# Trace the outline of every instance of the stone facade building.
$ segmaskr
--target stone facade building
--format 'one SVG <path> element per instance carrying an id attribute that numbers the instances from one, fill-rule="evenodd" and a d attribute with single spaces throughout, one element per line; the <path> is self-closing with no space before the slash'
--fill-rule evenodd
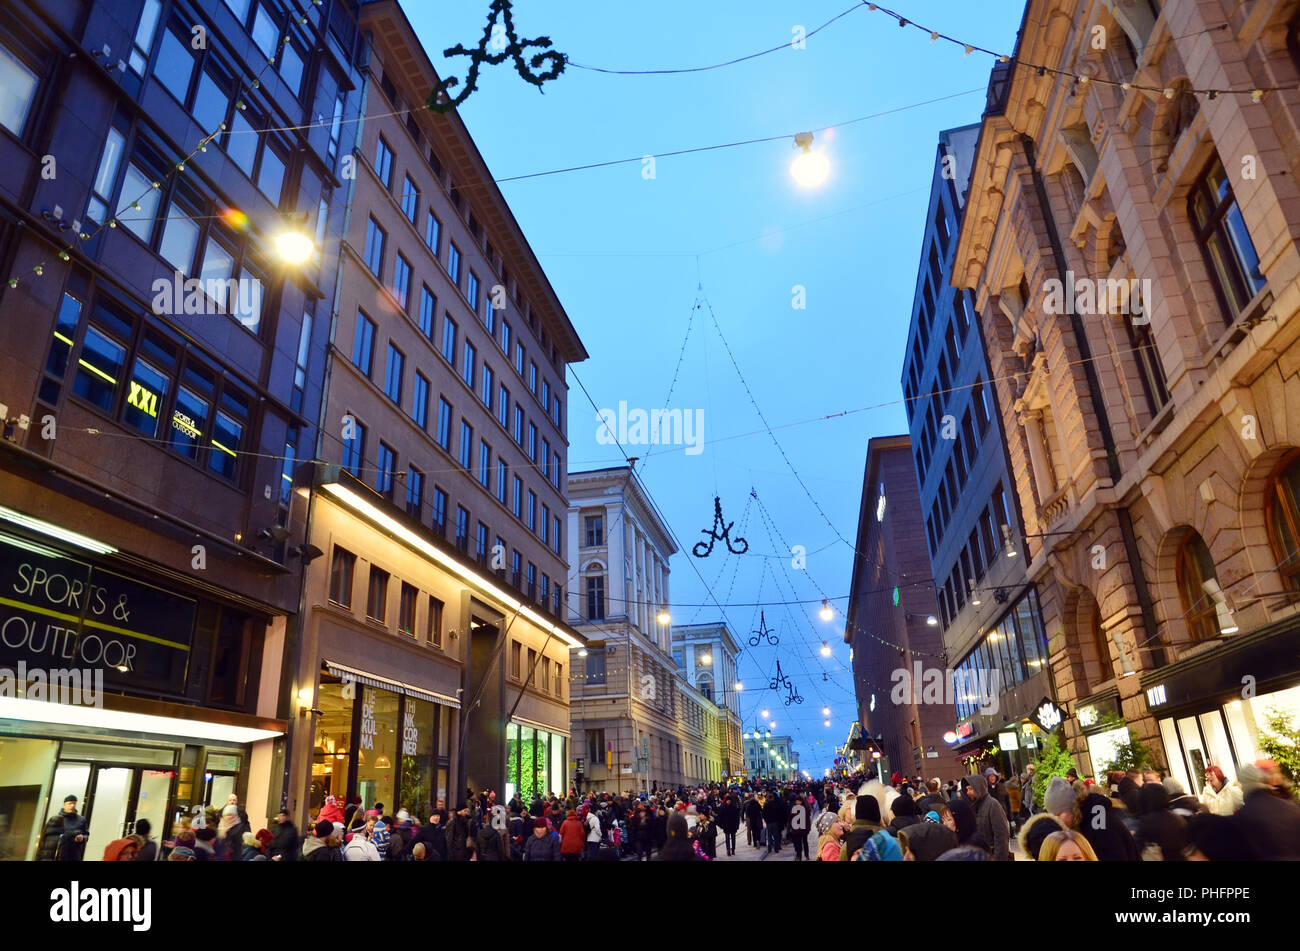
<path id="1" fill-rule="evenodd" d="M 678 547 L 645 488 L 629 465 L 568 474 L 568 542 L 570 554 L 568 622 L 588 640 L 587 648 L 572 651 L 572 729 L 574 757 L 583 759 L 583 789 L 602 791 L 662 788 L 720 780 L 723 767 L 727 722 L 711 692 L 707 695 L 687 679 L 672 655 L 674 639 L 669 612 L 669 560 Z"/>
<path id="2" fill-rule="evenodd" d="M 1024 521 L 1023 554 L 1042 603 L 1054 689 L 1071 747 L 1083 769 L 1098 770 L 1109 759 L 1120 715 L 1175 777 L 1199 789 L 1209 763 L 1235 776 L 1235 763 L 1253 760 L 1269 709 L 1300 712 L 1300 640 L 1297 505 L 1300 483 L 1300 319 L 1300 186 L 1300 51 L 1296 2 L 1231 3 L 1224 0 L 1030 0 L 1012 62 L 994 68 L 956 254 L 953 284 L 974 291 Z"/>

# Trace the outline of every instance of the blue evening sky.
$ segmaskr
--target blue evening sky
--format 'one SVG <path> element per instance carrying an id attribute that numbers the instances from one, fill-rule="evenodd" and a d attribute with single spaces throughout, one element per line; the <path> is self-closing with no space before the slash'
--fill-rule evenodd
<path id="1" fill-rule="evenodd" d="M 856 713 L 843 629 L 852 562 L 856 528 L 868 438 L 907 431 L 899 381 L 939 130 L 979 121 L 992 58 L 929 37 L 863 6 L 809 39 L 805 50 L 789 49 L 709 72 L 662 76 L 616 76 L 570 68 L 541 94 L 507 64 L 487 68 L 460 113 L 496 178 L 813 129 L 969 90 L 978 92 L 847 126 L 817 140 L 832 157 L 831 179 L 819 190 L 800 189 L 789 176 L 793 139 L 657 160 L 653 179 L 644 178 L 642 162 L 502 183 L 504 193 L 591 356 L 568 379 L 569 468 L 574 471 L 624 463 L 616 446 L 597 443 L 597 414 L 576 382 L 580 379 L 600 408 L 704 410 L 704 451 L 688 456 L 682 447 L 626 446 L 682 548 L 673 558 L 670 587 L 674 622 L 711 621 L 721 614 L 707 594 L 711 588 L 741 644 L 742 714 L 748 730 L 765 707 L 814 776 L 829 766 Z M 853 5 L 851 0 L 711 0 L 549 0 L 519 0 L 514 17 L 520 37 L 548 36 L 573 62 L 618 70 L 710 65 L 789 42 L 796 24 L 810 31 Z M 1023 10 L 1023 0 L 893 0 L 890 9 L 933 29 L 1009 55 Z M 464 77 L 466 58 L 443 59 L 442 50 L 457 43 L 477 47 L 490 1 L 404 2 L 407 13 L 441 75 Z M 727 557 L 723 542 L 704 560 L 689 553 L 713 520 L 714 495 L 750 551 Z M 831 523 L 822 518 L 767 434 L 712 323 L 708 305 L 692 312 L 700 283 L 741 372 L 786 454 Z M 785 707 L 786 694 L 765 689 L 778 661 L 805 702 Z M 759 601 L 780 646 L 750 648 L 747 639 L 759 620 Z M 816 616 L 823 596 L 833 597 L 838 619 L 826 624 Z M 889 405 L 826 421 L 790 424 L 882 403 Z M 689 322 L 691 328 L 678 378 L 665 404 Z M 789 547 L 808 551 L 805 570 L 793 568 Z M 792 307 L 794 286 L 806 288 L 806 310 Z M 819 656 L 822 639 L 835 649 L 830 659 Z M 831 707 L 831 729 L 823 726 L 822 706 Z M 767 526 L 751 488 L 772 521 Z"/>

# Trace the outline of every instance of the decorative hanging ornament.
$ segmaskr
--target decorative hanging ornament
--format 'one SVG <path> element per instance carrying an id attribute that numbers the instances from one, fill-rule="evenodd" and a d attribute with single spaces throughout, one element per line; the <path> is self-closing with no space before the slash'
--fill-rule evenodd
<path id="1" fill-rule="evenodd" d="M 477 50 L 467 49 L 462 43 L 444 50 L 444 56 L 468 56 L 471 60 L 467 73 L 465 87 L 453 98 L 448 91 L 461 84 L 458 78 L 450 77 L 432 90 L 427 101 L 428 108 L 435 113 L 448 113 L 477 89 L 479 70 L 483 64 L 497 65 L 512 57 L 519 77 L 538 87 L 562 74 L 567 64 L 566 55 L 551 49 L 552 43 L 549 37 L 519 40 L 513 22 L 511 0 L 492 0 L 485 28 Z M 525 62 L 524 52 L 530 48 L 539 48 L 547 51 L 534 55 Z M 547 69 L 536 72 L 542 65 L 549 62 Z M 498 17 L 504 22 L 498 26 Z"/>
<path id="2" fill-rule="evenodd" d="M 760 611 L 760 627 L 758 630 L 751 632 L 753 636 L 749 637 L 749 642 L 750 646 L 757 646 L 765 640 L 769 645 L 774 646 L 779 645 L 779 638 L 775 632 L 766 628 L 765 619 L 765 612 Z"/>
<path id="3" fill-rule="evenodd" d="M 785 706 L 788 707 L 793 703 L 798 704 L 802 704 L 805 700 L 791 684 L 787 684 L 788 694 L 784 702 Z"/>
<path id="4" fill-rule="evenodd" d="M 779 659 L 777 661 L 776 676 L 770 680 L 769 689 L 778 691 L 783 688 L 790 689 L 791 684 L 788 678 L 782 671 Z"/>
<path id="5" fill-rule="evenodd" d="M 738 548 L 733 546 L 733 541 L 729 535 L 730 529 L 734 526 L 734 522 L 728 523 L 723 518 L 719 497 L 715 497 L 715 518 L 712 528 L 708 530 L 701 530 L 701 534 L 707 536 L 707 544 L 703 541 L 697 543 L 692 549 L 692 554 L 698 558 L 704 558 L 710 555 L 716 541 L 726 539 L 728 551 L 734 554 L 743 554 L 747 552 L 748 546 L 747 540 L 741 537 L 735 538 L 735 543 L 742 546 Z M 720 527 L 722 532 L 717 532 Z"/>

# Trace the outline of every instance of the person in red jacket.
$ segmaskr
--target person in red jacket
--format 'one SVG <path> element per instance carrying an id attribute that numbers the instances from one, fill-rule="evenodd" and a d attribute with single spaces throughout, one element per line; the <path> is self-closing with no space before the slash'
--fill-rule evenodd
<path id="1" fill-rule="evenodd" d="M 578 817 L 577 810 L 568 810 L 567 816 L 560 826 L 559 830 L 561 842 L 561 857 L 563 861 L 579 861 L 582 856 L 586 834 L 586 830 L 582 821 Z"/>

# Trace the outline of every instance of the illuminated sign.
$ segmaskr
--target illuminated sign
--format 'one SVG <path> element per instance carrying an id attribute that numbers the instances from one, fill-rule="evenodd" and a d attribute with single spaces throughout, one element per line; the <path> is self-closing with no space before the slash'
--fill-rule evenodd
<path id="1" fill-rule="evenodd" d="M 1051 733 L 1059 726 L 1063 719 L 1062 711 L 1045 696 L 1033 713 L 1032 718 L 1044 732 Z"/>
<path id="2" fill-rule="evenodd" d="M 970 722 L 966 722 L 958 725 L 956 732 L 958 738 L 961 739 L 967 738 L 971 736 L 973 732 L 973 724 Z"/>
<path id="3" fill-rule="evenodd" d="M 1147 690 L 1147 699 L 1149 708 L 1162 705 L 1167 702 L 1167 698 L 1164 684 L 1160 684 Z"/>
<path id="4" fill-rule="evenodd" d="M 879 492 L 876 513 L 877 521 L 882 523 L 886 508 L 886 499 L 884 483 L 882 482 L 879 487 Z"/>
<path id="5" fill-rule="evenodd" d="M 172 425 L 174 428 L 188 436 L 195 437 L 200 436 L 200 432 L 197 428 L 193 419 L 178 410 L 174 410 Z"/>
<path id="6" fill-rule="evenodd" d="M 130 392 L 127 403 L 156 418 L 158 414 L 158 395 L 135 381 L 130 381 Z"/>
<path id="7" fill-rule="evenodd" d="M 1093 706 L 1086 706 L 1078 709 L 1077 714 L 1080 724 L 1085 728 L 1094 725 L 1098 719 L 1098 714 L 1097 709 Z"/>

